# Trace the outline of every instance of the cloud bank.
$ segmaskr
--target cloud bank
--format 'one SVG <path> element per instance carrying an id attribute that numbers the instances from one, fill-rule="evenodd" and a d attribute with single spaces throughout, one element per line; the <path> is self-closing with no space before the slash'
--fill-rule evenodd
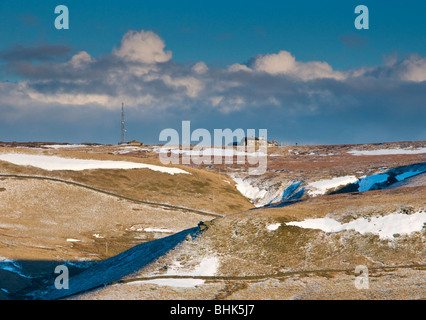
<path id="1" fill-rule="evenodd" d="M 53 114 L 57 112 L 70 115 L 61 119 L 69 124 L 79 118 L 78 114 L 92 114 L 119 110 L 123 100 L 136 117 L 156 119 L 172 117 L 183 120 L 190 118 L 197 119 L 202 123 L 217 121 L 216 127 L 222 128 L 225 123 L 230 127 L 271 126 L 279 134 L 287 134 L 290 127 L 296 132 L 312 124 L 319 131 L 324 124 L 346 133 L 346 137 L 357 138 L 356 130 L 363 126 L 370 129 L 370 134 L 382 139 L 397 126 L 409 134 L 403 135 L 399 139 L 417 138 L 425 134 L 425 129 L 417 120 L 425 117 L 426 85 L 426 58 L 414 54 L 401 60 L 394 59 L 380 66 L 347 70 L 334 70 L 330 64 L 324 61 L 300 61 L 290 52 L 283 50 L 278 52 L 250 57 L 247 63 L 238 62 L 222 68 L 208 66 L 202 60 L 191 64 L 181 64 L 174 61 L 172 52 L 166 49 L 166 43 L 154 31 L 128 31 L 124 34 L 119 44 L 108 53 L 98 57 L 92 57 L 89 52 L 82 51 L 72 54 L 70 48 L 46 44 L 35 47 L 16 46 L 0 52 L 0 74 L 4 80 L 10 77 L 19 79 L 14 82 L 0 81 L 0 111 L 2 124 L 19 123 L 36 113 Z M 324 142 L 333 135 L 324 128 Z M 358 137 L 369 137 L 365 134 Z"/>

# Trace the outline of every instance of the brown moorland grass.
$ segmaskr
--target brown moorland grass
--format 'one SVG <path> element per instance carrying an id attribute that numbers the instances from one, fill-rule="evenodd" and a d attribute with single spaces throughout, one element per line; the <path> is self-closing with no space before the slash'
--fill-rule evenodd
<path id="1" fill-rule="evenodd" d="M 76 260 L 83 259 L 96 260 L 111 257 L 140 243 L 160 238 L 197 225 L 205 217 L 189 211 L 166 208 L 136 203 L 83 188 L 58 182 L 33 179 L 20 179 L 8 178 L 0 181 L 6 191 L 0 192 L 0 248 L 1 256 L 16 260 Z M 152 229 L 160 231 L 144 231 Z"/>
<path id="2" fill-rule="evenodd" d="M 374 271 L 370 269 L 369 278 L 369 289 L 358 290 L 355 285 L 356 275 L 353 270 L 341 272 L 331 271 L 326 272 L 296 273 L 281 277 L 265 277 L 252 280 L 246 279 L 207 280 L 204 284 L 190 288 L 180 288 L 157 285 L 142 281 L 119 283 L 112 286 L 107 286 L 68 298 L 77 300 L 134 299 L 159 300 L 243 300 L 420 300 L 425 298 L 425 286 L 424 270 L 412 268 L 397 268 L 392 270 L 385 269 Z"/>
<path id="3" fill-rule="evenodd" d="M 321 280 L 334 278 L 328 270 L 350 270 L 361 264 L 371 267 L 426 264 L 426 230 L 408 236 L 402 235 L 387 242 L 372 234 L 362 235 L 354 231 L 330 233 L 284 225 L 289 221 L 328 216 L 345 223 L 356 218 L 389 214 L 396 211 L 409 213 L 426 207 L 425 187 L 406 188 L 322 196 L 297 202 L 287 207 L 250 210 L 253 206 L 239 194 L 235 204 L 235 189 L 224 189 L 234 185 L 225 175 L 186 167 L 180 167 L 194 174 L 172 176 L 144 170 L 91 170 L 83 172 L 62 171 L 50 172 L 30 167 L 22 167 L 0 162 L 0 172 L 49 176 L 79 182 L 120 194 L 154 201 L 169 202 L 182 206 L 193 207 L 215 212 L 235 212 L 222 218 L 215 219 L 208 229 L 192 241 L 187 241 L 141 271 L 142 276 L 161 269 L 177 260 L 183 265 L 190 265 L 206 256 L 216 255 L 220 260 L 218 275 L 239 276 L 279 275 L 288 272 L 312 272 L 311 288 L 320 281 L 322 289 L 328 286 Z M 1 216 L 2 252 L 31 259 L 51 257 L 56 254 L 56 259 L 71 257 L 101 259 L 113 256 L 138 243 L 167 235 L 134 231 L 141 227 L 185 228 L 187 224 L 193 226 L 201 217 L 180 211 L 138 205 L 60 183 L 14 179 L 0 179 L 0 197 L 12 207 L 4 207 Z M 315 158 L 306 154 L 301 156 L 285 155 L 283 159 L 294 161 L 295 170 L 306 170 L 301 175 L 323 177 L 337 172 L 344 174 L 367 166 L 374 170 L 385 164 L 391 166 L 424 161 L 424 155 L 416 155 L 376 158 L 368 157 L 358 163 L 359 157 L 344 154 L 337 164 L 335 156 L 328 157 L 322 171 L 316 172 Z M 215 292 L 201 287 L 205 294 L 218 298 L 263 296 L 268 297 L 278 293 L 276 287 L 283 291 L 284 286 L 262 286 L 262 282 L 245 285 L 236 285 L 230 282 L 225 287 L 214 281 Z M 114 150 L 113 146 L 109 151 L 93 148 L 90 153 L 83 150 L 28 150 L 24 152 L 103 160 L 127 160 L 162 165 L 155 156 L 137 160 L 138 156 L 108 154 Z M 161 289 L 160 291 L 175 297 L 184 297 L 187 291 Z M 302 291 L 296 297 L 321 297 L 322 291 Z M 267 225 L 280 223 L 276 230 L 269 231 Z M 77 242 L 66 241 L 67 237 L 81 240 Z M 94 234 L 103 235 L 98 239 Z M 59 245 L 55 240 L 61 238 Z M 311 278 L 307 275 L 300 278 Z"/>
<path id="4" fill-rule="evenodd" d="M 181 166 L 174 166 L 182 169 L 192 174 L 178 174 L 172 175 L 147 169 L 109 170 L 101 169 L 78 171 L 48 171 L 33 167 L 18 166 L 0 160 L 0 169 L 2 173 L 52 177 L 76 182 L 131 198 L 164 203 L 202 210 L 215 213 L 225 214 L 243 211 L 253 207 L 251 203 L 237 191 L 232 180 L 224 175 L 213 172 Z M 53 155 L 71 158 L 103 160 L 130 161 L 165 166 L 157 159 L 142 159 L 102 153 L 89 153 L 62 149 L 60 150 L 25 150 L 25 153 L 47 155 Z M 23 152 L 12 148 L 0 148 L 0 152 Z"/>
<path id="5" fill-rule="evenodd" d="M 338 270 L 353 269 L 359 264 L 371 267 L 426 264 L 426 229 L 407 235 L 401 235 L 390 240 L 384 240 L 373 234 L 361 234 L 352 230 L 333 233 L 327 233 L 320 230 L 308 229 L 285 225 L 290 221 L 329 216 L 342 222 L 361 217 L 368 217 L 393 213 L 409 213 L 426 208 L 426 187 L 417 187 L 395 190 L 374 191 L 356 194 L 343 194 L 320 197 L 300 202 L 284 208 L 266 209 L 257 209 L 213 219 L 211 226 L 199 237 L 164 257 L 141 272 L 141 276 L 154 272 L 174 260 L 179 260 L 183 264 L 201 260 L 205 256 L 213 255 L 221 259 L 218 275 L 231 276 L 253 276 L 265 274 L 279 274 L 285 272 L 334 269 Z M 272 231 L 267 229 L 268 225 L 279 223 L 279 227 Z"/>

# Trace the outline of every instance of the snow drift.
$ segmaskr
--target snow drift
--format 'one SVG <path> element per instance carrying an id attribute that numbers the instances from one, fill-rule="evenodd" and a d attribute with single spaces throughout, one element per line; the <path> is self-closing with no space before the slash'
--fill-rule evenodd
<path id="1" fill-rule="evenodd" d="M 190 174 L 186 171 L 178 168 L 167 167 L 134 162 L 120 161 L 92 160 L 85 159 L 65 158 L 54 156 L 36 155 L 16 153 L 11 153 L 9 154 L 0 154 L 0 160 L 12 163 L 17 165 L 37 167 L 47 171 L 64 170 L 68 170 L 77 171 L 93 169 L 133 169 L 144 168 L 173 175 L 176 174 Z"/>

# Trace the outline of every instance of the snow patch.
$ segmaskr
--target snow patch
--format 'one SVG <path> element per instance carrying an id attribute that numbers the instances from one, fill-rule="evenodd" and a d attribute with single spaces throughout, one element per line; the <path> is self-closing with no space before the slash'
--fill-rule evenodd
<path id="1" fill-rule="evenodd" d="M 187 156 L 209 157 L 207 156 L 214 157 L 214 156 L 221 157 L 246 156 L 258 157 L 262 156 L 266 156 L 268 155 L 260 151 L 254 152 L 249 152 L 238 150 L 232 147 L 228 148 L 215 148 L 207 147 L 200 149 L 195 150 L 191 150 L 175 148 L 160 148 L 156 147 L 158 148 L 153 148 L 153 151 L 157 153 L 166 153 L 170 152 L 174 154 L 179 154 Z"/>
<path id="2" fill-rule="evenodd" d="M 175 232 L 169 229 L 163 228 L 146 228 L 142 230 L 146 232 L 150 232 L 167 233 L 171 233 Z"/>
<path id="3" fill-rule="evenodd" d="M 340 186 L 343 186 L 358 181 L 357 177 L 350 175 L 352 176 L 335 177 L 331 179 L 326 179 L 313 182 L 309 183 L 307 186 L 307 191 L 309 195 L 314 197 L 316 196 L 325 194 L 328 190 L 336 188 Z"/>
<path id="4" fill-rule="evenodd" d="M 239 178 L 234 175 L 230 175 L 236 184 L 236 187 L 238 191 L 257 207 L 282 203 L 284 201 L 298 199 L 304 194 L 304 188 L 298 189 L 303 181 L 290 181 L 286 184 L 281 183 L 277 183 L 272 180 L 263 179 L 259 181 L 259 178 Z"/>
<path id="5" fill-rule="evenodd" d="M 202 285 L 205 281 L 200 279 L 184 278 L 170 278 L 166 279 L 161 279 L 143 280 L 130 282 L 125 285 L 144 284 L 153 284 L 161 286 L 179 287 L 182 288 L 192 288 L 198 285 Z"/>
<path id="6" fill-rule="evenodd" d="M 268 231 L 274 231 L 278 229 L 281 225 L 281 223 L 277 223 L 275 224 L 271 224 L 266 227 Z"/>
<path id="7" fill-rule="evenodd" d="M 92 145 L 75 144 L 67 144 L 63 145 L 42 145 L 42 147 L 54 149 L 71 148 L 92 147 L 90 146 Z"/>
<path id="8" fill-rule="evenodd" d="M 250 200 L 254 203 L 258 200 L 264 198 L 267 193 L 266 189 L 261 189 L 255 186 L 254 186 L 248 181 L 240 178 L 234 177 L 233 180 L 235 181 L 237 190 L 244 196 Z M 263 206 L 263 201 L 262 204 L 254 204 L 257 206 Z"/>
<path id="9" fill-rule="evenodd" d="M 216 257 L 204 257 L 200 263 L 200 264 L 191 269 L 187 268 L 178 262 L 177 261 L 167 269 L 167 275 L 188 276 L 214 276 L 218 270 L 219 264 L 219 259 Z"/>
<path id="10" fill-rule="evenodd" d="M 0 160 L 12 163 L 18 165 L 38 167 L 39 168 L 50 171 L 61 170 L 68 170 L 77 171 L 93 169 L 129 169 L 146 168 L 155 171 L 171 174 L 171 175 L 178 174 L 191 174 L 181 169 L 147 164 L 122 161 L 91 160 L 84 159 L 66 158 L 55 156 L 34 155 L 26 154 L 12 153 L 10 154 L 0 154 Z"/>
<path id="11" fill-rule="evenodd" d="M 330 218 L 309 219 L 299 222 L 295 222 L 285 223 L 287 225 L 310 229 L 318 229 L 327 232 L 340 232 L 346 230 L 354 230 L 362 234 L 370 233 L 377 234 L 382 239 L 393 239 L 396 234 L 409 234 L 417 231 L 421 231 L 426 221 L 426 211 L 420 211 L 409 215 L 398 213 L 391 214 L 384 216 L 368 218 L 360 218 L 348 223 L 342 224 L 335 220 Z"/>
<path id="12" fill-rule="evenodd" d="M 125 229 L 131 231 L 144 232 L 148 232 L 165 233 L 176 233 L 173 230 L 162 227 L 152 227 L 144 228 L 140 225 L 134 225 L 129 228 Z"/>
<path id="13" fill-rule="evenodd" d="M 200 263 L 200 264 L 190 269 L 183 265 L 179 262 L 175 261 L 167 270 L 166 276 L 184 276 L 188 278 L 165 278 L 137 281 L 140 283 L 145 283 L 156 284 L 161 286 L 182 287 L 188 288 L 203 284 L 205 281 L 201 279 L 194 279 L 189 277 L 206 276 L 212 276 L 216 275 L 217 270 L 219 266 L 219 259 L 216 257 L 204 257 Z"/>
<path id="14" fill-rule="evenodd" d="M 369 150 L 356 150 L 348 151 L 350 154 L 358 156 L 363 155 L 385 155 L 406 154 L 419 154 L 426 153 L 426 148 L 420 148 L 418 149 L 389 149 Z"/>

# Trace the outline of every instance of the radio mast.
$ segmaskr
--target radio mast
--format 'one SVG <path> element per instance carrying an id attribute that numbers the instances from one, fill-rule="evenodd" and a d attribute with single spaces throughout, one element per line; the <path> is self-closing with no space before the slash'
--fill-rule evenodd
<path id="1" fill-rule="evenodd" d="M 119 144 L 126 144 L 125 139 L 125 133 L 126 131 L 125 126 L 124 109 L 124 103 L 122 102 L 121 119 L 121 143 Z"/>

